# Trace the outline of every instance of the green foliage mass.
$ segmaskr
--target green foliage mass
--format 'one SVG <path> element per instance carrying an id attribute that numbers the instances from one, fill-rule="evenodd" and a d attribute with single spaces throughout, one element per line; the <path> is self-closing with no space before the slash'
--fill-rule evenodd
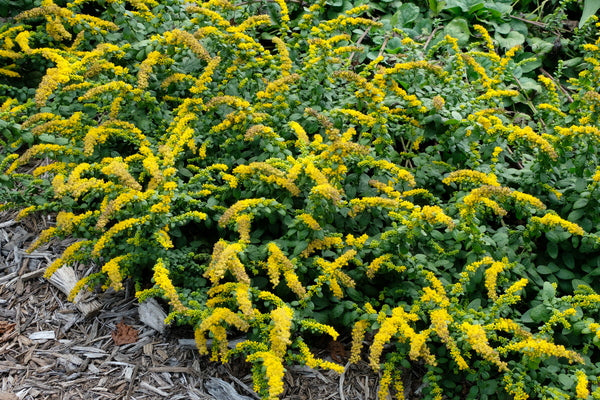
<path id="1" fill-rule="evenodd" d="M 352 336 L 351 363 L 363 359 L 382 374 L 379 397 L 404 395 L 402 372 L 408 369 L 423 371 L 423 397 L 495 399 L 599 397 L 600 308 L 599 157 L 600 128 L 598 119 L 600 50 L 594 16 L 570 35 L 569 50 L 581 55 L 544 70 L 544 53 L 504 15 L 514 7 L 507 3 L 430 2 L 424 12 L 419 4 L 391 2 L 357 4 L 318 2 L 308 7 L 282 0 L 249 2 L 236 6 L 226 1 L 43 1 L 0 29 L 0 85 L 0 198 L 3 209 L 18 209 L 21 218 L 33 213 L 56 213 L 56 226 L 44 231 L 31 250 L 57 237 L 78 239 L 47 269 L 47 277 L 61 267 L 81 260 L 102 266 L 79 282 L 70 298 L 83 288 L 115 290 L 134 284 L 140 301 L 152 296 L 165 298 L 172 309 L 167 321 L 192 327 L 200 352 L 223 362 L 239 356 L 252 364 L 256 390 L 263 398 L 276 399 L 282 394 L 285 366 L 296 363 L 343 372 L 344 366 L 316 358 L 310 349 L 316 337 Z M 569 3 L 562 4 L 552 17 L 567 16 Z M 228 340 L 236 335 L 245 339 L 230 350 Z"/>

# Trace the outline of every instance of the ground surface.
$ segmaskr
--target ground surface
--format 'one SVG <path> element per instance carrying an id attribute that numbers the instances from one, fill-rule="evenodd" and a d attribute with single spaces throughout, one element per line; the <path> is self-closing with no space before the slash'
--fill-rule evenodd
<path id="1" fill-rule="evenodd" d="M 242 400 L 259 398 L 252 390 L 252 382 L 248 366 L 241 360 L 225 365 L 212 363 L 205 357 L 201 357 L 186 338 L 191 332 L 171 329 L 161 334 L 140 322 L 137 304 L 130 291 L 97 294 L 101 306 L 100 312 L 86 318 L 74 304 L 66 301 L 66 296 L 42 277 L 45 267 L 60 255 L 69 242 L 53 242 L 28 255 L 25 250 L 43 229 L 52 225 L 52 220 L 46 217 L 35 216 L 16 222 L 14 213 L 0 213 L 0 400 L 93 399 L 193 399 Z M 316 371 L 301 367 L 290 368 L 286 374 L 286 389 L 281 400 L 314 400 L 336 399 L 362 400 L 375 399 L 379 377 L 363 362 L 349 367 L 343 375 Z M 112 335 L 120 322 L 135 329 L 138 335 L 134 343 L 116 345 Z M 344 362 L 346 357 L 342 348 L 315 350 L 319 356 Z M 81 277 L 89 266 L 80 265 L 75 268 Z"/>

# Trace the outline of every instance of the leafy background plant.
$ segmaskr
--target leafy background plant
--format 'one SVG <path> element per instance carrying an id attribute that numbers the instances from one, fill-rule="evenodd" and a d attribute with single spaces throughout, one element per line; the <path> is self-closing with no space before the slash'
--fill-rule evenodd
<path id="1" fill-rule="evenodd" d="M 80 239 L 48 268 L 47 276 L 62 265 L 82 260 L 103 266 L 76 286 L 114 290 L 134 284 L 140 302 L 150 296 L 162 297 L 171 306 L 168 321 L 193 327 L 200 351 L 223 361 L 239 356 L 252 364 L 257 392 L 267 399 L 281 395 L 285 366 L 291 362 L 343 371 L 343 366 L 315 358 L 309 347 L 320 337 L 352 337 L 352 362 L 363 358 L 382 373 L 380 399 L 389 391 L 402 398 L 403 370 L 421 370 L 426 398 L 533 398 L 598 396 L 598 240 L 598 124 L 596 116 L 598 43 L 594 16 L 577 28 L 581 5 L 571 2 L 453 2 L 425 3 L 325 1 L 313 4 L 258 1 L 234 5 L 224 2 L 44 1 L 14 17 L 0 32 L 3 79 L 0 195 L 5 209 L 18 209 L 20 218 L 35 212 L 56 213 L 57 225 L 44 232 L 32 248 L 58 236 Z M 230 351 L 227 340 L 239 334 L 247 339 Z"/>

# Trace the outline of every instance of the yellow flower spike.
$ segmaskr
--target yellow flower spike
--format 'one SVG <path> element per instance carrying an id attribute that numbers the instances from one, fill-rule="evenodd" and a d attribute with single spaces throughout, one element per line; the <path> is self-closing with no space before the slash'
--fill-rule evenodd
<path id="1" fill-rule="evenodd" d="M 430 312 L 430 318 L 433 329 L 441 340 L 446 346 L 450 352 L 451 355 L 461 370 L 465 370 L 470 368 L 462 356 L 456 343 L 450 335 L 448 327 L 453 321 L 452 317 L 445 308 L 439 308 Z"/>
<path id="2" fill-rule="evenodd" d="M 385 344 L 388 343 L 393 336 L 398 333 L 400 334 L 399 341 L 404 342 L 417 334 L 409 324 L 409 323 L 418 320 L 418 315 L 411 313 L 406 313 L 402 307 L 397 307 L 392 310 L 392 315 L 380 322 L 381 326 L 373 338 L 373 342 L 370 348 L 369 359 L 370 365 L 373 370 L 380 370 L 380 358 Z"/>
<path id="3" fill-rule="evenodd" d="M 269 255 L 267 262 L 267 269 L 268 275 L 273 286 L 277 286 L 279 282 L 280 273 L 283 272 L 283 275 L 288 287 L 301 299 L 306 296 L 306 291 L 295 272 L 295 268 L 291 261 L 288 259 L 274 242 L 270 242 L 267 246 L 267 248 Z"/>
<path id="4" fill-rule="evenodd" d="M 255 311 L 252 305 L 251 298 L 250 285 L 245 283 L 235 283 L 235 297 L 238 304 L 240 310 L 244 315 L 248 316 L 252 316 Z"/>
<path id="5" fill-rule="evenodd" d="M 562 345 L 555 344 L 543 339 L 531 337 L 527 337 L 520 341 L 509 344 L 498 349 L 504 353 L 510 351 L 517 351 L 534 358 L 549 357 L 563 357 L 567 359 L 570 364 L 576 362 L 584 365 L 585 361 L 581 355 L 572 350 L 568 350 Z"/>
<path id="6" fill-rule="evenodd" d="M 485 286 L 488 292 L 488 297 L 492 300 L 497 300 L 498 298 L 496 291 L 497 276 L 508 267 L 507 260 L 505 259 L 502 261 L 494 261 L 490 267 L 485 270 Z"/>
<path id="7" fill-rule="evenodd" d="M 285 354 L 288 346 L 292 343 L 290 339 L 291 334 L 292 318 L 294 314 L 292 309 L 287 306 L 279 307 L 271 311 L 270 315 L 273 325 L 269 332 L 270 349 L 276 356 L 282 358 Z"/>
<path id="8" fill-rule="evenodd" d="M 578 312 L 572 307 L 562 311 L 553 310 L 553 314 L 539 330 L 540 333 L 551 333 L 553 330 L 553 325 L 560 323 L 566 329 L 570 329 L 571 325 L 567 318 L 573 316 Z"/>
<path id="9" fill-rule="evenodd" d="M 521 297 L 515 294 L 523 289 L 529 282 L 527 278 L 523 278 L 518 281 L 512 284 L 505 292 L 505 293 L 498 297 L 492 309 L 494 312 L 498 309 L 505 306 L 509 306 L 516 303 L 516 302 L 520 301 Z"/>
<path id="10" fill-rule="evenodd" d="M 130 173 L 128 170 L 129 166 L 119 158 L 108 159 L 108 164 L 101 168 L 101 172 L 105 174 L 110 176 L 110 175 L 118 177 L 123 184 L 128 187 L 134 190 L 139 191 L 143 188 Z"/>
<path id="11" fill-rule="evenodd" d="M 191 33 L 177 29 L 173 29 L 175 30 L 165 32 L 163 35 L 164 40 L 169 44 L 173 45 L 177 45 L 181 44 L 187 47 L 199 58 L 209 63 L 211 61 L 211 57 L 207 50 L 204 47 Z M 222 20 L 220 16 L 218 17 Z"/>
<path id="12" fill-rule="evenodd" d="M 246 361 L 251 363 L 260 360 L 262 361 L 267 379 L 268 389 L 268 400 L 277 400 L 284 389 L 284 384 L 283 380 L 285 373 L 285 369 L 282 363 L 282 359 L 271 351 L 259 351 L 247 356 Z"/>
<path id="13" fill-rule="evenodd" d="M 386 363 L 384 366 L 382 375 L 379 381 L 379 388 L 377 394 L 377 399 L 388 399 L 390 394 L 389 388 L 392 382 L 393 372 L 396 366 L 392 363 Z"/>
<path id="14" fill-rule="evenodd" d="M 453 182 L 464 183 L 462 182 L 470 183 L 487 185 L 494 186 L 500 186 L 495 175 L 491 173 L 487 174 L 479 171 L 469 170 L 464 169 L 462 170 L 457 170 L 450 173 L 447 177 L 442 180 L 443 183 L 448 185 Z"/>
<path id="15" fill-rule="evenodd" d="M 376 258 L 371 262 L 367 268 L 367 270 L 366 274 L 369 279 L 372 279 L 375 275 L 385 263 L 389 262 L 389 260 L 394 256 L 391 254 L 386 254 Z"/>
<path id="16" fill-rule="evenodd" d="M 352 120 L 356 121 L 357 125 L 363 125 L 368 127 L 372 127 L 376 124 L 377 120 L 376 118 L 370 115 L 367 115 L 355 110 L 351 109 L 335 109 L 334 112 L 349 116 Z"/>
<path id="17" fill-rule="evenodd" d="M 84 286 L 86 286 L 90 280 L 94 278 L 93 274 L 88 276 L 83 278 L 78 281 L 72 289 L 67 297 L 67 301 L 73 302 L 79 293 L 80 293 Z"/>
<path id="18" fill-rule="evenodd" d="M 451 217 L 447 216 L 442 209 L 438 206 L 423 206 L 420 212 L 421 216 L 428 222 L 432 224 L 441 224 L 445 225 L 450 229 L 454 228 L 455 224 Z"/>
<path id="19" fill-rule="evenodd" d="M 249 208 L 258 206 L 259 205 L 269 206 L 277 202 L 273 199 L 257 198 L 259 199 L 246 199 L 238 201 L 227 209 L 220 218 L 218 222 L 219 226 L 224 227 L 231 221 L 235 221 L 235 220 L 239 214 Z"/>
<path id="20" fill-rule="evenodd" d="M 369 324 L 367 320 L 358 320 L 354 325 L 352 331 L 352 342 L 349 363 L 355 364 L 360 361 L 361 353 L 363 346 L 363 341 L 365 334 L 367 328 Z"/>
<path id="21" fill-rule="evenodd" d="M 473 26 L 474 30 L 478 32 L 482 37 L 487 48 L 490 52 L 495 52 L 495 48 L 492 39 L 487 31 L 482 25 L 476 24 L 474 25 Z"/>
<path id="22" fill-rule="evenodd" d="M 514 125 L 509 125 L 505 127 L 501 127 L 504 132 L 508 133 L 507 140 L 512 143 L 520 139 L 527 143 L 529 143 L 532 147 L 537 148 L 548 155 L 553 160 L 557 160 L 558 155 L 551 143 L 542 136 L 534 132 L 530 126 L 521 127 Z"/>
<path id="23" fill-rule="evenodd" d="M 67 247 L 59 258 L 56 259 L 53 263 L 48 266 L 44 272 L 44 278 L 50 278 L 60 267 L 76 260 L 76 255 L 79 250 L 84 246 L 91 244 L 92 242 L 88 240 L 82 240 L 84 241 L 79 241 L 72 244 Z"/>
<path id="24" fill-rule="evenodd" d="M 246 243 L 250 243 L 250 236 L 251 224 L 253 216 L 249 214 L 242 214 L 237 216 L 235 220 L 238 232 L 240 236 L 240 242 Z"/>
<path id="25" fill-rule="evenodd" d="M 122 282 L 123 278 L 120 272 L 120 263 L 130 258 L 129 254 L 124 256 L 120 256 L 113 258 L 103 265 L 101 271 L 107 274 L 111 286 L 116 292 L 124 288 Z"/>
<path id="26" fill-rule="evenodd" d="M 244 247 L 243 243 L 233 243 L 229 244 L 221 239 L 214 247 L 213 255 L 206 271 L 203 276 L 208 278 L 214 284 L 221 280 L 229 270 L 234 276 L 238 282 L 249 284 L 250 280 L 245 268 L 238 256 L 238 253 L 242 252 Z"/>
<path id="27" fill-rule="evenodd" d="M 484 67 L 474 59 L 472 55 L 463 53 L 461 53 L 460 56 L 466 63 L 468 65 L 473 68 L 473 69 L 480 77 L 481 84 L 487 89 L 491 89 L 491 87 L 494 82 L 489 77 Z"/>
<path id="28" fill-rule="evenodd" d="M 474 325 L 464 321 L 460 326 L 460 329 L 466 334 L 466 340 L 475 351 L 479 354 L 487 361 L 496 365 L 500 371 L 508 371 L 508 364 L 500 359 L 500 356 L 496 350 L 489 345 L 488 339 L 484 328 L 480 325 Z"/>
<path id="29" fill-rule="evenodd" d="M 174 246 L 166 230 L 164 228 L 156 232 L 154 236 L 157 242 L 165 249 L 169 249 L 174 247 Z"/>
<path id="30" fill-rule="evenodd" d="M 178 294 L 169 277 L 169 272 L 165 265 L 164 259 L 159 258 L 156 263 L 154 267 L 154 272 L 153 277 L 156 284 L 163 292 L 169 301 L 170 304 L 176 312 L 182 312 L 186 310 L 186 307 L 182 304 Z"/>
<path id="31" fill-rule="evenodd" d="M 583 370 L 576 370 L 575 375 L 577 380 L 576 387 L 576 399 L 586 399 L 590 396 L 589 383 L 587 376 Z"/>
<path id="32" fill-rule="evenodd" d="M 331 362 L 316 358 L 312 353 L 307 345 L 303 341 L 298 341 L 298 346 L 303 360 L 308 367 L 313 368 L 322 368 L 331 370 L 341 374 L 345 370 L 344 366 Z"/>
<path id="33" fill-rule="evenodd" d="M 321 230 L 322 229 L 318 222 L 316 221 L 312 215 L 306 213 L 302 213 L 295 218 L 301 221 L 305 224 L 311 229 L 317 231 Z"/>
<path id="34" fill-rule="evenodd" d="M 313 332 L 326 334 L 332 337 L 333 340 L 336 340 L 338 338 L 339 334 L 334 328 L 328 325 L 323 324 L 314 320 L 304 319 L 300 321 L 300 325 L 302 328 Z"/>
<path id="35" fill-rule="evenodd" d="M 585 231 L 578 225 L 572 222 L 563 219 L 555 214 L 549 213 L 540 218 L 535 216 L 531 218 L 531 221 L 535 223 L 547 226 L 551 228 L 560 227 L 575 235 L 581 236 L 585 235 Z"/>
<path id="36" fill-rule="evenodd" d="M 55 227 L 50 227 L 41 232 L 39 236 L 26 250 L 27 253 L 30 253 L 40 246 L 48 242 L 52 238 L 58 235 L 61 232 Z"/>
<path id="37" fill-rule="evenodd" d="M 190 92 L 194 94 L 200 94 L 208 89 L 208 84 L 212 81 L 212 77 L 217 67 L 221 63 L 221 58 L 217 56 L 212 58 L 208 63 L 204 70 L 198 79 L 196 79 L 194 85 L 190 88 Z"/>
<path id="38" fill-rule="evenodd" d="M 94 246 L 92 251 L 92 255 L 96 257 L 100 256 L 100 253 L 110 241 L 112 241 L 113 237 L 117 234 L 132 227 L 137 225 L 141 225 L 148 221 L 150 218 L 148 215 L 143 217 L 135 218 L 131 218 L 121 221 L 114 225 L 99 238 L 96 242 Z"/>

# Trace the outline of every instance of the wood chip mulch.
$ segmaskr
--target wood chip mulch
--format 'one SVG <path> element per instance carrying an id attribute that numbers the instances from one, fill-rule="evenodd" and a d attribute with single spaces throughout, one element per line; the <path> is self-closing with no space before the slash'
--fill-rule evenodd
<path id="1" fill-rule="evenodd" d="M 131 290 L 96 294 L 102 308 L 93 316 L 85 317 L 74 304 L 67 301 L 64 294 L 42 277 L 44 269 L 60 255 L 69 242 L 53 242 L 29 254 L 24 251 L 41 231 L 54 223 L 47 217 L 32 216 L 16 222 L 14 213 L 0 212 L 0 400 L 153 399 L 247 400 L 260 398 L 253 391 L 249 365 L 241 360 L 224 365 L 214 363 L 202 356 L 190 345 L 189 332 L 170 329 L 163 336 L 140 321 L 137 303 Z M 304 367 L 289 367 L 285 378 L 286 388 L 281 400 L 363 400 L 376 399 L 379 377 L 371 371 L 366 362 L 348 367 L 342 376 L 331 372 L 317 371 Z M 323 348 L 318 355 L 338 362 L 347 357 L 342 344 L 336 342 L 331 349 Z M 81 277 L 91 267 L 81 265 L 77 269 Z"/>

